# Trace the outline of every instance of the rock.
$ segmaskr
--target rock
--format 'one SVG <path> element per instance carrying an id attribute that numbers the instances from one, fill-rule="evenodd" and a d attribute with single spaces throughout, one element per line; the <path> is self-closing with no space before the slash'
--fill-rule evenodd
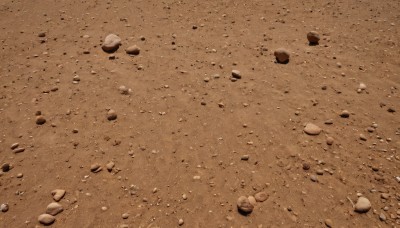
<path id="1" fill-rule="evenodd" d="M 365 90 L 367 88 L 366 85 L 367 84 L 361 83 L 360 82 L 358 89 L 363 90 Z"/>
<path id="2" fill-rule="evenodd" d="M 249 196 L 248 199 L 250 203 L 254 206 L 255 206 L 257 201 L 256 200 L 254 196 Z"/>
<path id="3" fill-rule="evenodd" d="M 117 115 L 115 111 L 112 109 L 110 109 L 107 114 L 107 119 L 110 121 L 115 120 L 117 119 Z"/>
<path id="4" fill-rule="evenodd" d="M 104 51 L 110 53 L 117 51 L 119 47 L 121 44 L 121 38 L 114 34 L 109 34 L 109 35 L 105 37 L 104 42 L 102 45 L 103 52 Z"/>
<path id="5" fill-rule="evenodd" d="M 327 145 L 332 145 L 334 141 L 335 140 L 331 137 L 327 137 L 326 141 Z"/>
<path id="6" fill-rule="evenodd" d="M 287 63 L 289 62 L 290 54 L 286 49 L 282 48 L 279 48 L 274 51 L 274 56 L 275 56 L 278 63 Z"/>
<path id="7" fill-rule="evenodd" d="M 40 32 L 39 34 L 38 32 L 38 37 L 41 37 L 42 38 L 46 36 L 46 33 L 44 32 Z"/>
<path id="8" fill-rule="evenodd" d="M 129 217 L 129 213 L 125 213 L 123 214 L 122 215 L 123 220 L 124 219 L 128 219 Z"/>
<path id="9" fill-rule="evenodd" d="M 241 155 L 241 160 L 248 161 L 249 159 L 249 155 L 243 155 L 242 157 Z"/>
<path id="10" fill-rule="evenodd" d="M 57 202 L 59 202 L 64 196 L 66 192 L 65 190 L 61 189 L 56 189 L 52 191 L 51 194 L 53 195 L 53 199 Z"/>
<path id="11" fill-rule="evenodd" d="M 51 203 L 47 206 L 46 213 L 54 216 L 62 212 L 63 210 L 63 209 L 62 205 L 56 202 L 53 202 Z"/>
<path id="12" fill-rule="evenodd" d="M 329 125 L 333 124 L 333 120 L 332 119 L 328 119 L 330 120 L 326 120 L 324 123 L 327 125 Z"/>
<path id="13" fill-rule="evenodd" d="M 8 163 L 6 163 L 2 165 L 1 170 L 4 172 L 8 172 L 10 169 L 10 164 Z"/>
<path id="14" fill-rule="evenodd" d="M 384 213 L 380 213 L 379 218 L 381 221 L 386 221 L 387 218 L 386 217 Z"/>
<path id="15" fill-rule="evenodd" d="M 311 181 L 316 182 L 318 182 L 318 180 L 317 176 L 313 175 L 310 176 Z"/>
<path id="16" fill-rule="evenodd" d="M 44 125 L 42 124 L 46 123 L 46 119 L 42 116 L 40 115 L 36 117 L 36 124 L 39 125 Z"/>
<path id="17" fill-rule="evenodd" d="M 319 135 L 321 133 L 322 129 L 316 125 L 311 123 L 307 123 L 303 131 L 307 134 L 310 135 Z"/>
<path id="18" fill-rule="evenodd" d="M 244 196 L 240 196 L 237 201 L 237 206 L 239 211 L 245 214 L 248 214 L 252 212 L 254 208 L 254 207 L 250 202 L 248 198 Z"/>
<path id="19" fill-rule="evenodd" d="M 134 45 L 129 47 L 125 50 L 127 54 L 134 55 L 139 55 L 140 51 L 140 48 L 138 46 Z"/>
<path id="20" fill-rule="evenodd" d="M 50 224 L 54 223 L 55 219 L 55 217 L 49 214 L 42 214 L 38 217 L 38 221 L 42 224 L 47 225 L 52 225 Z"/>
<path id="21" fill-rule="evenodd" d="M 119 87 L 119 89 L 120 93 L 124 95 L 128 95 L 131 91 L 131 89 L 128 89 L 125 85 L 124 87 L 123 85 Z"/>
<path id="22" fill-rule="evenodd" d="M 25 148 L 17 148 L 12 151 L 15 153 L 20 153 L 25 151 Z"/>
<path id="23" fill-rule="evenodd" d="M 371 204 L 369 200 L 367 198 L 363 197 L 359 197 L 355 205 L 355 206 L 354 210 L 359 213 L 364 213 L 368 212 L 371 208 Z"/>
<path id="24" fill-rule="evenodd" d="M 386 200 L 390 198 L 390 194 L 386 193 L 382 193 L 381 196 L 382 199 L 386 199 Z"/>
<path id="25" fill-rule="evenodd" d="M 359 137 L 360 140 L 365 141 L 367 140 L 366 136 L 362 134 L 360 134 Z"/>
<path id="26" fill-rule="evenodd" d="M 262 202 L 266 201 L 269 197 L 269 195 L 265 192 L 264 191 L 256 193 L 254 197 L 257 202 Z"/>
<path id="27" fill-rule="evenodd" d="M 325 172 L 321 169 L 317 169 L 316 172 L 317 175 L 323 175 L 324 173 Z"/>
<path id="28" fill-rule="evenodd" d="M 327 219 L 325 220 L 325 224 L 328 228 L 332 228 L 333 227 L 333 223 L 331 219 Z"/>
<path id="29" fill-rule="evenodd" d="M 5 203 L 0 205 L 0 210 L 3 212 L 7 212 L 9 209 L 9 205 Z"/>
<path id="30" fill-rule="evenodd" d="M 23 176 L 23 174 L 22 173 L 18 173 L 17 176 L 17 178 L 22 178 Z"/>
<path id="31" fill-rule="evenodd" d="M 19 145 L 19 143 L 13 143 L 10 147 L 11 151 L 12 150 L 16 149 Z"/>
<path id="32" fill-rule="evenodd" d="M 310 164 L 308 163 L 303 163 L 302 168 L 303 166 L 303 170 L 309 170 L 310 168 Z"/>
<path id="33" fill-rule="evenodd" d="M 307 38 L 309 42 L 310 45 L 315 45 L 319 43 L 320 38 L 319 34 L 315 31 L 309 31 L 311 32 L 307 33 Z"/>
<path id="34" fill-rule="evenodd" d="M 110 162 L 106 164 L 106 167 L 109 172 L 111 172 L 113 168 L 115 165 L 115 163 L 111 161 Z"/>
<path id="35" fill-rule="evenodd" d="M 390 107 L 386 110 L 390 113 L 393 113 L 397 111 L 392 107 Z"/>
<path id="36" fill-rule="evenodd" d="M 96 163 L 94 164 L 92 164 L 90 168 L 91 172 L 96 173 L 101 171 L 102 170 L 102 166 L 101 168 L 100 164 Z"/>
<path id="37" fill-rule="evenodd" d="M 340 117 L 345 118 L 349 118 L 350 114 L 349 111 L 345 110 L 343 110 L 340 115 Z"/>
<path id="38" fill-rule="evenodd" d="M 183 219 L 179 219 L 178 221 L 178 225 L 181 226 L 184 224 L 184 220 Z"/>
<path id="39" fill-rule="evenodd" d="M 242 77 L 240 71 L 236 70 L 232 70 L 232 77 L 237 79 L 241 79 Z"/>

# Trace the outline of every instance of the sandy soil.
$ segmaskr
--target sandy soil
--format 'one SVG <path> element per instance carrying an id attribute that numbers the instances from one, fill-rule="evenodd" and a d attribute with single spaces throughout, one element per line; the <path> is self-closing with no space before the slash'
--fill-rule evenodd
<path id="1" fill-rule="evenodd" d="M 0 164 L 3 170 L 0 175 L 0 203 L 4 209 L 0 214 L 0 227 L 41 227 L 38 218 L 54 200 L 51 191 L 62 188 L 67 193 L 58 203 L 65 209 L 56 216 L 52 227 L 372 227 L 400 227 L 400 98 L 399 1 L 346 0 L 322 1 L 303 0 L 265 1 L 261 0 L 183 1 L 75 1 L 1 0 L 0 5 Z M 240 196 L 252 196 L 261 191 L 269 196 L 265 202 L 256 202 L 252 212 L 247 215 L 240 214 L 236 203 Z M 103 52 L 101 45 L 110 32 L 122 38 L 122 44 L 114 54 Z M 355 212 L 353 205 L 362 195 L 373 205 L 366 214 Z M 277 64 L 273 53 L 278 47 L 290 51 L 289 64 Z M 310 46 L 306 38 L 309 31 L 317 31 L 321 39 L 318 45 Z M 309 135 L 303 131 L 308 122 L 323 130 L 316 135 Z M 131 44 L 140 47 L 140 55 L 132 56 L 124 52 Z M 242 78 L 232 82 L 231 70 L 239 70 Z M 107 113 L 111 108 L 117 115 L 116 120 L 107 120 Z M 47 122 L 37 125 L 36 120 L 38 114 Z M 115 164 L 109 173 L 106 166 L 111 162 Z M 344 110 L 348 111 L 348 118 L 340 117 Z M 121 85 L 131 90 L 122 94 Z"/>

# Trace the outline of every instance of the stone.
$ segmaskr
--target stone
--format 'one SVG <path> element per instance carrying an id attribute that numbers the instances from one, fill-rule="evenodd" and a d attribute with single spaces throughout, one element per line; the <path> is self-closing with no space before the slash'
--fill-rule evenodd
<path id="1" fill-rule="evenodd" d="M 107 113 L 107 119 L 110 121 L 116 120 L 117 119 L 117 115 L 115 111 L 112 109 L 110 109 Z"/>
<path id="2" fill-rule="evenodd" d="M 349 118 L 350 114 L 349 111 L 345 110 L 343 110 L 340 115 L 340 117 L 345 118 Z"/>
<path id="3" fill-rule="evenodd" d="M 249 155 L 243 155 L 242 157 L 241 155 L 241 160 L 248 161 L 249 159 Z"/>
<path id="4" fill-rule="evenodd" d="M 310 164 L 308 163 L 303 163 L 302 167 L 304 171 L 305 170 L 309 170 L 310 168 Z"/>
<path id="5" fill-rule="evenodd" d="M 59 202 L 65 195 L 66 191 L 62 189 L 56 189 L 51 192 L 51 193 L 53 197 L 53 199 L 57 202 Z"/>
<path id="6" fill-rule="evenodd" d="M 287 49 L 281 48 L 279 48 L 274 51 L 274 56 L 275 56 L 278 63 L 288 63 L 289 61 L 290 55 L 289 51 L 285 50 Z"/>
<path id="7" fill-rule="evenodd" d="M 250 203 L 254 206 L 255 206 L 257 201 L 256 200 L 254 196 L 249 196 L 248 199 Z"/>
<path id="8" fill-rule="evenodd" d="M 20 153 L 25 151 L 25 148 L 17 148 L 12 151 L 15 153 Z"/>
<path id="9" fill-rule="evenodd" d="M 42 38 L 46 36 L 46 33 L 44 32 L 40 32 L 39 34 L 38 32 L 38 37 L 41 37 Z"/>
<path id="10" fill-rule="evenodd" d="M 102 166 L 101 168 L 100 164 L 96 163 L 94 164 L 92 164 L 90 168 L 91 172 L 96 173 L 101 171 L 102 170 Z"/>
<path id="11" fill-rule="evenodd" d="M 129 213 L 125 213 L 123 214 L 122 215 L 123 220 L 124 219 L 128 219 L 129 217 Z"/>
<path id="12" fill-rule="evenodd" d="M 269 196 L 266 192 L 262 191 L 257 193 L 254 196 L 254 197 L 257 202 L 262 202 L 266 201 L 269 197 Z"/>
<path id="13" fill-rule="evenodd" d="M 319 34 L 315 31 L 309 31 L 311 32 L 307 33 L 307 38 L 309 42 L 310 45 L 315 45 L 319 43 L 320 38 Z"/>
<path id="14" fill-rule="evenodd" d="M 254 207 L 250 202 L 248 198 L 244 196 L 240 196 L 237 201 L 237 205 L 238 209 L 241 213 L 248 214 L 252 212 L 254 208 Z"/>
<path id="15" fill-rule="evenodd" d="M 382 199 L 386 199 L 386 200 L 390 198 L 390 194 L 386 193 L 382 193 L 381 196 Z"/>
<path id="16" fill-rule="evenodd" d="M 2 165 L 1 170 L 4 172 L 8 172 L 11 168 L 9 163 L 6 163 Z"/>
<path id="17" fill-rule="evenodd" d="M 62 205 L 56 202 L 53 202 L 51 203 L 47 206 L 46 213 L 54 216 L 62 212 L 63 210 L 63 209 Z"/>
<path id="18" fill-rule="evenodd" d="M 311 181 L 316 182 L 318 182 L 318 180 L 317 176 L 313 175 L 310 176 Z"/>
<path id="19" fill-rule="evenodd" d="M 106 36 L 102 45 L 103 52 L 104 51 L 108 53 L 116 52 L 121 44 L 121 38 L 114 34 L 110 34 Z"/>
<path id="20" fill-rule="evenodd" d="M 237 79 L 241 79 L 242 77 L 241 73 L 239 72 L 241 71 L 236 70 L 232 70 L 232 77 Z"/>
<path id="21" fill-rule="evenodd" d="M 333 223 L 331 219 L 325 219 L 325 221 L 324 221 L 326 226 L 329 228 L 332 228 L 333 227 Z"/>
<path id="22" fill-rule="evenodd" d="M 9 205 L 5 203 L 4 203 L 0 205 L 0 210 L 3 212 L 7 212 L 9 209 Z"/>
<path id="23" fill-rule="evenodd" d="M 111 172 L 115 165 L 115 163 L 111 161 L 110 162 L 106 164 L 106 167 L 109 172 Z"/>
<path id="24" fill-rule="evenodd" d="M 367 198 L 363 197 L 359 197 L 355 205 L 354 211 L 360 213 L 364 213 L 368 212 L 371 208 L 371 204 L 369 200 Z"/>
<path id="25" fill-rule="evenodd" d="M 184 220 L 183 219 L 179 219 L 178 221 L 178 225 L 181 226 L 184 224 Z"/>
<path id="26" fill-rule="evenodd" d="M 379 218 L 381 221 L 386 221 L 386 219 L 387 219 L 385 214 L 384 213 L 380 213 Z"/>
<path id="27" fill-rule="evenodd" d="M 307 123 L 303 131 L 307 134 L 310 135 L 319 135 L 321 133 L 322 129 L 316 125 L 311 123 Z"/>
<path id="28" fill-rule="evenodd" d="M 331 137 L 327 137 L 326 141 L 327 145 L 332 145 L 334 141 L 335 140 Z"/>
<path id="29" fill-rule="evenodd" d="M 13 143 L 10 147 L 11 151 L 12 150 L 16 149 L 19 145 L 19 143 Z"/>
<path id="30" fill-rule="evenodd" d="M 46 123 L 46 119 L 41 115 L 40 115 L 36 117 L 36 124 L 39 125 L 44 125 L 42 124 Z"/>
<path id="31" fill-rule="evenodd" d="M 50 224 L 54 223 L 55 219 L 55 217 L 49 214 L 41 214 L 40 216 L 39 214 L 38 220 L 41 224 L 46 225 L 52 225 Z"/>
<path id="32" fill-rule="evenodd" d="M 363 90 L 365 90 L 367 88 L 366 84 L 362 83 L 360 83 L 358 89 Z"/>
<path id="33" fill-rule="evenodd" d="M 124 87 L 123 85 L 119 87 L 119 90 L 121 94 L 125 95 L 129 95 L 131 91 L 131 89 L 128 89 L 125 85 Z"/>
<path id="34" fill-rule="evenodd" d="M 140 51 L 140 48 L 138 46 L 134 45 L 129 47 L 125 50 L 127 54 L 132 55 L 139 55 Z"/>
<path id="35" fill-rule="evenodd" d="M 18 173 L 17 176 L 17 178 L 22 178 L 23 176 L 23 174 L 22 173 Z"/>
<path id="36" fill-rule="evenodd" d="M 360 140 L 365 141 L 367 140 L 366 136 L 362 134 L 360 134 L 359 137 Z"/>
<path id="37" fill-rule="evenodd" d="M 323 175 L 324 173 L 325 172 L 321 169 L 317 169 L 316 172 L 317 175 Z"/>

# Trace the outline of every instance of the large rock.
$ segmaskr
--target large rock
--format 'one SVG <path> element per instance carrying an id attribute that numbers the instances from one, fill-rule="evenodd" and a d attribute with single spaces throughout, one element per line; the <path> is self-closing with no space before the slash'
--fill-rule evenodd
<path id="1" fill-rule="evenodd" d="M 244 196 L 242 196 L 238 198 L 237 202 L 237 206 L 240 212 L 244 214 L 248 214 L 252 212 L 254 208 L 254 207 L 250 202 L 248 198 Z"/>
<path id="2" fill-rule="evenodd" d="M 287 49 L 281 48 L 279 48 L 274 51 L 274 56 L 275 56 L 278 63 L 288 63 L 289 61 L 290 55 L 289 51 L 285 50 Z"/>
<path id="3" fill-rule="evenodd" d="M 54 223 L 55 219 L 55 217 L 49 214 L 42 214 L 38 217 L 38 221 L 42 224 L 47 225 L 52 225 L 50 224 Z"/>
<path id="4" fill-rule="evenodd" d="M 47 206 L 46 213 L 54 216 L 62 212 L 63 210 L 63 209 L 62 205 L 56 202 L 53 202 L 51 203 Z"/>
<path id="5" fill-rule="evenodd" d="M 53 195 L 53 199 L 58 202 L 59 201 L 63 198 L 66 192 L 65 190 L 61 189 L 56 189 L 52 191 L 51 194 Z"/>
<path id="6" fill-rule="evenodd" d="M 310 45 L 317 45 L 319 42 L 320 38 L 319 34 L 316 31 L 312 31 L 307 34 L 307 38 L 309 42 Z"/>
<path id="7" fill-rule="evenodd" d="M 105 37 L 104 42 L 102 45 L 103 52 L 104 51 L 110 53 L 117 51 L 119 47 L 121 44 L 121 38 L 114 34 L 109 34 L 109 35 Z"/>
<path id="8" fill-rule="evenodd" d="M 354 210 L 359 213 L 364 213 L 368 212 L 371 208 L 371 204 L 369 200 L 367 198 L 363 197 L 359 197 L 355 205 L 355 206 Z"/>

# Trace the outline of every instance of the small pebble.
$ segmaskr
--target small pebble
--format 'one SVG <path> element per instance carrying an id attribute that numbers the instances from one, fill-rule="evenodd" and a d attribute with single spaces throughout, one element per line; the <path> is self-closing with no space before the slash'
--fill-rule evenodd
<path id="1" fill-rule="evenodd" d="M 263 192 L 259 192 L 254 195 L 254 197 L 257 202 L 262 202 L 266 201 L 269 197 L 269 196 L 266 192 L 262 191 Z"/>
<path id="2" fill-rule="evenodd" d="M 236 70 L 232 70 L 232 77 L 237 79 L 241 79 L 242 77 L 240 71 Z"/>
<path id="3" fill-rule="evenodd" d="M 311 123 L 307 123 L 303 131 L 307 134 L 310 135 L 319 135 L 321 133 L 322 129 L 316 125 Z"/>
<path id="4" fill-rule="evenodd" d="M 366 136 L 362 134 L 360 134 L 359 137 L 360 140 L 365 141 L 367 140 Z"/>
<path id="5" fill-rule="evenodd" d="M 318 182 L 318 180 L 317 176 L 313 175 L 310 176 L 311 181 L 316 182 Z"/>
<path id="6" fill-rule="evenodd" d="M 17 148 L 12 151 L 15 153 L 20 153 L 25 151 L 25 148 Z"/>
<path id="7" fill-rule="evenodd" d="M 109 34 L 109 35 L 105 37 L 104 42 L 102 45 L 103 52 L 104 51 L 109 53 L 117 51 L 119 47 L 121 44 L 121 38 L 114 34 Z"/>
<path id="8" fill-rule="evenodd" d="M 325 172 L 321 169 L 317 169 L 319 170 L 316 170 L 316 174 L 319 175 L 323 175 L 324 173 Z"/>
<path id="9" fill-rule="evenodd" d="M 328 228 L 332 228 L 333 227 L 333 223 L 331 219 L 327 219 L 325 220 L 325 224 Z"/>
<path id="10" fill-rule="evenodd" d="M 55 219 L 55 217 L 49 214 L 42 214 L 38 217 L 38 221 L 42 224 L 47 225 L 52 225 L 50 224 L 54 223 Z"/>
<path id="11" fill-rule="evenodd" d="M 248 199 L 250 203 L 254 206 L 255 206 L 257 201 L 256 200 L 254 196 L 249 196 Z"/>
<path id="12" fill-rule="evenodd" d="M 57 202 L 59 202 L 64 196 L 66 192 L 65 190 L 61 189 L 56 189 L 51 192 L 51 193 L 53 197 L 53 199 Z"/>
<path id="13" fill-rule="evenodd" d="M 111 172 L 115 165 L 115 163 L 111 161 L 110 162 L 106 164 L 106 167 L 109 172 Z"/>
<path id="14" fill-rule="evenodd" d="M 128 219 L 129 217 L 129 213 L 125 213 L 123 214 L 122 215 L 123 220 L 124 219 Z"/>
<path id="15" fill-rule="evenodd" d="M 115 111 L 112 109 L 110 109 L 107 114 L 107 119 L 110 121 L 116 120 L 117 119 L 117 115 Z"/>
<path id="16" fill-rule="evenodd" d="M 343 110 L 340 115 L 340 117 L 345 118 L 349 118 L 350 114 L 349 111 L 345 110 Z"/>
<path id="17" fill-rule="evenodd" d="M 8 163 L 6 163 L 2 165 L 1 170 L 4 172 L 8 172 L 10 169 L 10 164 Z"/>
<path id="18" fill-rule="evenodd" d="M 182 226 L 184 224 L 184 220 L 183 219 L 179 219 L 178 224 L 180 226 Z"/>
<path id="19" fill-rule="evenodd" d="M 307 38 L 309 42 L 310 45 L 315 45 L 319 43 L 320 38 L 319 34 L 315 31 L 309 31 L 311 32 L 307 33 Z"/>
<path id="20" fill-rule="evenodd" d="M 371 208 L 371 204 L 369 200 L 367 198 L 363 197 L 359 197 L 355 205 L 355 206 L 354 210 L 359 213 L 364 213 L 368 212 Z"/>
<path id="21" fill-rule="evenodd" d="M 13 143 L 10 148 L 12 149 L 10 150 L 12 150 L 16 149 L 19 145 L 19 143 Z"/>
<path id="22" fill-rule="evenodd" d="M 94 164 L 92 164 L 90 168 L 91 172 L 96 173 L 101 171 L 102 170 L 102 166 L 101 168 L 100 164 L 96 163 Z"/>
<path id="23" fill-rule="evenodd" d="M 18 173 L 17 176 L 17 178 L 22 178 L 23 176 L 23 174 L 22 173 Z"/>
<path id="24" fill-rule="evenodd" d="M 132 55 L 139 55 L 140 51 L 140 48 L 138 46 L 134 45 L 129 47 L 125 50 L 127 54 Z"/>
<path id="25" fill-rule="evenodd" d="M 39 125 L 44 125 L 42 124 L 46 123 L 46 119 L 42 116 L 40 115 L 36 117 L 36 124 Z"/>
<path id="26" fill-rule="evenodd" d="M 248 161 L 249 159 L 249 155 L 243 155 L 241 158 L 241 160 Z"/>
<path id="27" fill-rule="evenodd" d="M 386 199 L 386 200 L 390 198 L 390 194 L 386 193 L 382 193 L 381 196 L 382 199 Z"/>
<path id="28" fill-rule="evenodd" d="M 327 137 L 326 141 L 327 145 L 332 145 L 334 141 L 335 140 L 331 137 Z"/>
<path id="29" fill-rule="evenodd" d="M 62 205 L 56 202 L 53 202 L 51 203 L 47 206 L 46 213 L 54 216 L 62 212 L 63 210 L 63 209 Z"/>
<path id="30" fill-rule="evenodd" d="M 387 218 L 386 217 L 384 213 L 380 213 L 379 218 L 381 221 L 386 221 Z"/>
<path id="31" fill-rule="evenodd" d="M 7 212 L 9 209 L 9 205 L 5 203 L 4 203 L 0 205 L 0 210 L 3 212 Z"/>
<path id="32" fill-rule="evenodd" d="M 243 214 L 248 214 L 252 212 L 254 208 L 254 207 L 250 202 L 248 198 L 244 196 L 240 196 L 237 201 L 237 206 L 240 212 L 245 213 Z"/>
<path id="33" fill-rule="evenodd" d="M 308 163 L 303 163 L 302 167 L 304 171 L 305 170 L 309 170 L 310 168 L 310 164 Z"/>
<path id="34" fill-rule="evenodd" d="M 274 51 L 274 56 L 275 56 L 278 63 L 287 63 L 289 62 L 290 54 L 286 49 L 282 48 L 279 48 Z"/>

